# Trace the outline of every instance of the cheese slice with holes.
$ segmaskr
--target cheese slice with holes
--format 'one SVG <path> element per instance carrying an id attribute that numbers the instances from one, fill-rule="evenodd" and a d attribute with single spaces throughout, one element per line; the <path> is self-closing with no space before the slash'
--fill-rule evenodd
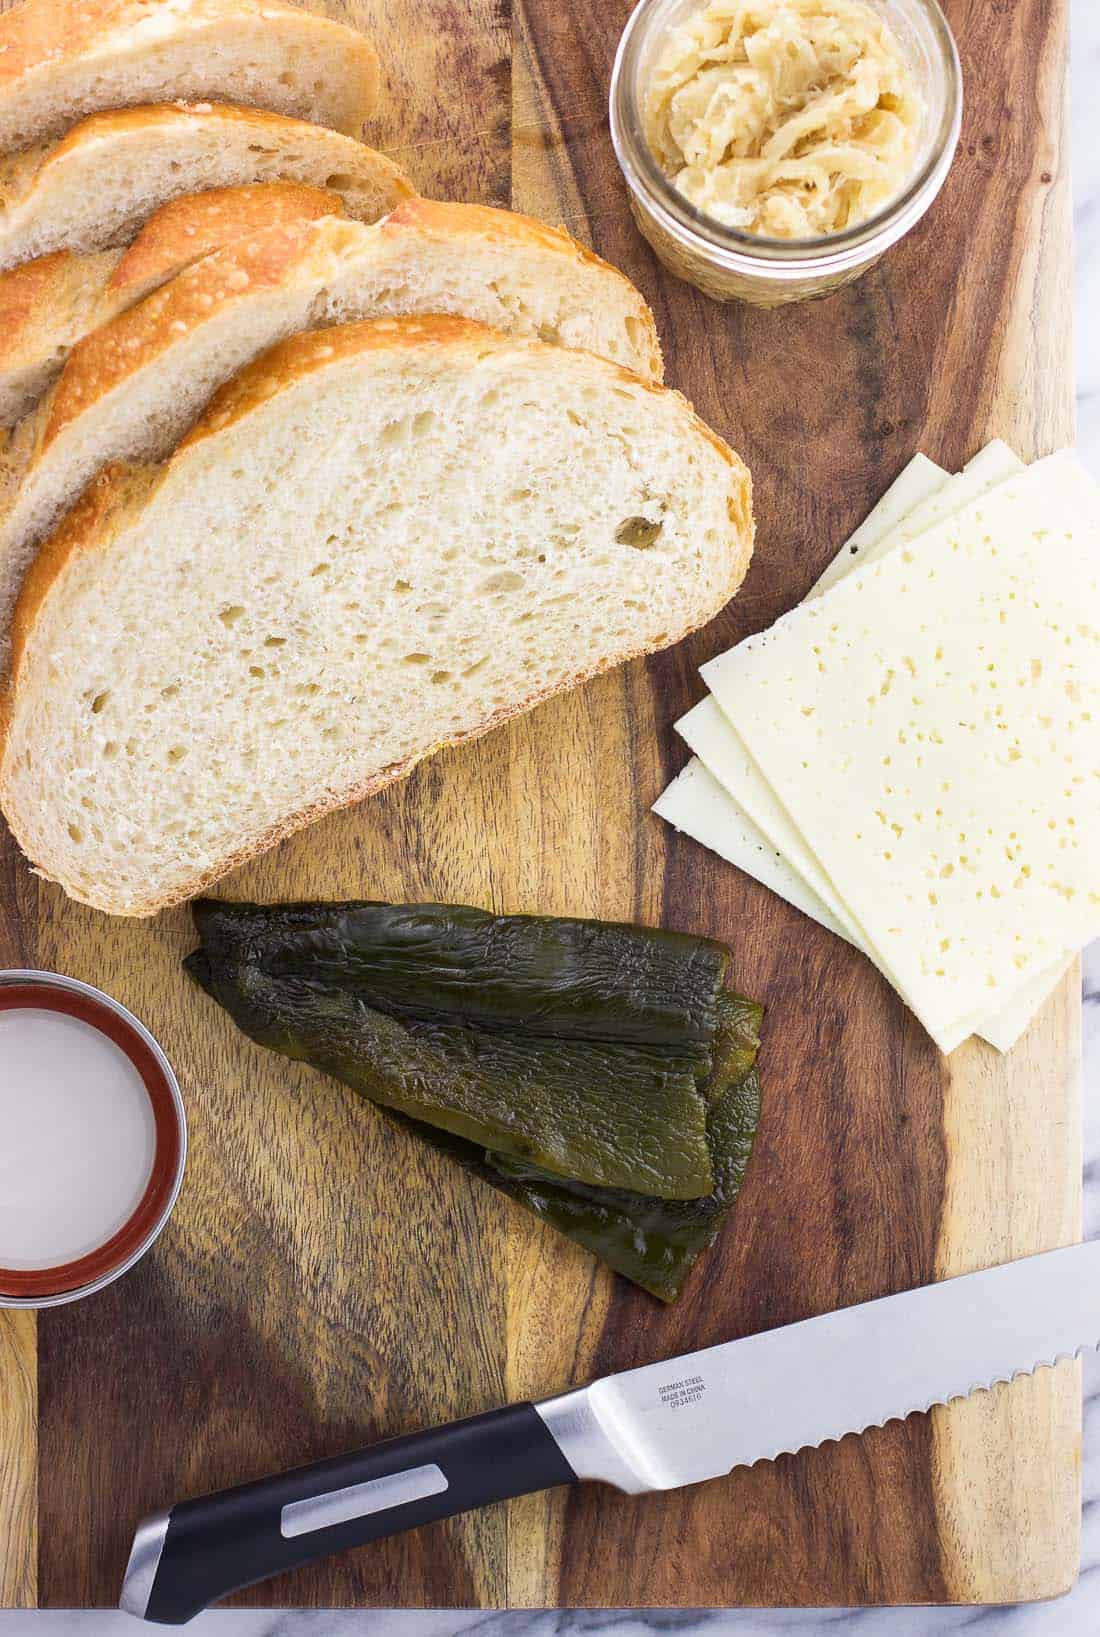
<path id="1" fill-rule="evenodd" d="M 949 473 L 921 453 L 916 453 L 881 497 L 872 510 L 846 541 L 809 593 L 811 597 L 821 594 L 863 560 L 869 560 L 887 544 L 899 527 L 915 510 L 934 497 L 950 479 Z"/>
<path id="2" fill-rule="evenodd" d="M 1025 982 L 1037 980 L 1100 930 L 1100 865 L 1094 840 L 1100 826 L 1100 493 L 1071 453 L 1063 451 L 1009 480 L 920 538 L 919 551 L 902 545 L 703 669 L 704 678 L 737 727 L 752 757 L 878 960 L 933 1035 L 945 1034 L 960 1016 L 996 1011 Z"/>
<path id="3" fill-rule="evenodd" d="M 677 729 L 770 843 L 786 857 L 818 900 L 846 927 L 849 940 L 866 947 L 860 930 L 804 841 L 794 820 L 785 812 L 733 725 L 712 697 L 703 701 L 676 724 Z M 852 543 L 862 540 L 860 565 L 888 554 L 896 545 L 911 543 L 930 527 L 953 515 L 1005 479 L 1024 470 L 1023 463 L 998 439 L 977 454 L 962 472 L 953 478 L 929 461 L 918 467 L 914 458 L 870 515 L 892 519 L 894 527 L 884 532 L 858 530 L 837 554 L 831 567 L 839 569 L 837 584 L 858 565 L 849 553 Z"/>
<path id="4" fill-rule="evenodd" d="M 1024 470 L 1024 465 L 1006 443 L 996 439 L 977 453 L 960 473 L 953 476 L 922 456 L 915 456 L 861 526 L 840 549 L 806 598 L 819 596 L 856 568 L 878 560 L 898 545 L 911 543 L 927 530 L 957 512 L 1008 477 Z M 886 519 L 886 527 L 881 529 L 876 521 Z"/>
<path id="5" fill-rule="evenodd" d="M 867 944 L 817 862 L 761 775 L 738 735 L 713 699 L 706 699 L 676 725 L 711 775 L 709 784 L 698 777 L 699 760 L 692 763 L 654 808 L 659 815 L 724 857 L 832 931 L 867 952 Z M 828 573 L 835 569 L 837 583 L 857 565 L 850 548 L 858 546 L 860 563 L 876 560 L 898 544 L 905 544 L 1025 467 L 1004 442 L 995 439 L 975 456 L 955 478 L 922 457 L 914 457 L 863 524 L 838 552 Z M 1014 993 L 1010 1002 L 991 1014 L 977 1014 L 935 1038 L 943 1050 L 951 1050 L 950 1042 L 975 1031 L 1000 1050 L 1010 1050 L 1073 958 L 1069 956 Z"/>
<path id="6" fill-rule="evenodd" d="M 834 919 L 844 925 L 850 942 L 863 944 L 859 930 L 798 827 L 761 772 L 743 739 L 713 696 L 708 696 L 676 723 L 677 732 L 734 799 L 751 822 L 783 856 Z"/>
<path id="7" fill-rule="evenodd" d="M 653 812 L 742 870 L 834 934 L 862 948 L 846 922 L 832 912 L 785 856 L 732 798 L 698 755 L 693 758 L 654 804 Z"/>
<path id="8" fill-rule="evenodd" d="M 654 805 L 654 812 L 682 832 L 741 869 L 829 931 L 868 954 L 847 923 L 837 919 L 719 783 L 698 756 L 693 757 Z M 973 1033 L 1004 1053 L 1016 1043 L 1074 959 L 1071 955 L 1013 992 L 1012 1000 L 998 1012 L 961 1020 L 947 1032 L 933 1036 L 941 1051 L 948 1053 Z"/>
<path id="9" fill-rule="evenodd" d="M 676 725 L 698 753 L 658 801 L 654 812 L 744 871 L 829 930 L 869 954 L 865 942 L 804 843 L 756 769 L 751 757 L 715 701 L 709 697 Z M 997 439 L 982 449 L 954 479 L 923 456 L 915 456 L 833 561 L 840 579 L 857 565 L 850 548 L 858 545 L 861 563 L 875 560 L 899 543 L 906 543 L 1024 466 L 1006 444 Z M 1074 959 L 1070 954 L 1013 992 L 1011 999 L 994 1012 L 971 1015 L 933 1038 L 945 1053 L 973 1032 L 1003 1052 L 1012 1048 Z M 726 788 L 739 788 L 753 800 L 767 832 Z"/>
<path id="10" fill-rule="evenodd" d="M 846 923 L 836 918 L 764 835 L 737 806 L 699 758 L 694 756 L 654 805 L 654 812 L 691 838 L 731 862 L 831 932 L 862 950 L 863 946 L 852 935 Z M 956 1028 L 934 1038 L 943 1053 L 950 1053 L 972 1030 Z"/>

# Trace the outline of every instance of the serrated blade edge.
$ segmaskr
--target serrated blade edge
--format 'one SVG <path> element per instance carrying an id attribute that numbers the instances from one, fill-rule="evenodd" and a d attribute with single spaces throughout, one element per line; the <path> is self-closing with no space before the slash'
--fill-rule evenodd
<path id="1" fill-rule="evenodd" d="M 1073 1349 L 1061 1350 L 1050 1358 L 1037 1360 L 1034 1364 L 988 1380 L 974 1383 L 967 1388 L 912 1405 L 907 1409 L 859 1427 L 846 1427 L 822 1436 L 811 1443 L 805 1443 L 793 1448 L 783 1447 L 759 1456 L 750 1464 L 777 1459 L 784 1455 L 796 1455 L 805 1450 L 840 1442 L 843 1438 L 879 1429 L 895 1422 L 902 1422 L 914 1415 L 928 1413 L 938 1408 L 945 1408 L 979 1394 L 990 1392 L 1003 1385 L 1011 1385 L 1016 1381 L 1029 1378 L 1046 1369 L 1054 1369 L 1063 1363 L 1073 1363 L 1087 1352 L 1100 1350 L 1100 1337 L 1095 1341 L 1085 1342 Z"/>
<path id="2" fill-rule="evenodd" d="M 1089 1347 L 1100 1347 L 1100 1241 L 1042 1254 L 852 1307 L 610 1377 L 536 1406 L 578 1477 L 600 1479 L 634 1493 L 690 1484 L 906 1418 L 1071 1359 Z"/>

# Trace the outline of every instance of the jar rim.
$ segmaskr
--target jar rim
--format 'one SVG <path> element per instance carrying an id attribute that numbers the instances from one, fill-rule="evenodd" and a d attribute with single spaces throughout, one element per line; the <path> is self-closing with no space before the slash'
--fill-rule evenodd
<path id="1" fill-rule="evenodd" d="M 914 0 L 930 23 L 945 72 L 946 91 L 943 114 L 926 160 L 903 189 L 867 220 L 837 233 L 797 239 L 780 239 L 750 234 L 719 222 L 693 205 L 663 173 L 646 140 L 635 93 L 645 26 L 654 12 L 669 0 L 638 0 L 620 39 L 613 66 L 609 92 L 610 135 L 617 160 L 627 184 L 671 236 L 687 239 L 696 251 L 735 272 L 763 273 L 777 280 L 803 278 L 809 273 L 836 273 L 881 253 L 906 233 L 925 212 L 943 184 L 960 135 L 963 102 L 962 71 L 954 36 L 938 0 Z"/>

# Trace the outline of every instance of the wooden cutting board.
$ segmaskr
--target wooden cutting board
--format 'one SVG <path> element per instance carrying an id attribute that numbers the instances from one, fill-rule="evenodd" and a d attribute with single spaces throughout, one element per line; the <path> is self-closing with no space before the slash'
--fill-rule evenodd
<path id="1" fill-rule="evenodd" d="M 179 974 L 192 939 L 185 912 L 127 925 L 71 905 L 8 854 L 0 887 L 0 964 L 49 966 L 105 986 L 147 1021 L 179 1069 L 191 1120 L 192 1154 L 178 1214 L 140 1269 L 85 1304 L 33 1316 L 0 1315 L 0 1604 L 63 1607 L 114 1603 L 136 1517 L 176 1498 L 617 1369 L 1077 1239 L 1080 1226 L 1079 985 L 1073 972 L 1009 1058 L 972 1044 L 944 1061 L 865 959 L 648 814 L 649 805 L 687 756 L 670 725 L 702 692 L 696 666 L 798 601 L 839 543 L 917 447 L 953 469 L 995 434 L 1033 458 L 1073 438 L 1064 0 L 953 1 L 968 93 L 962 143 L 945 191 L 924 224 L 861 283 L 825 301 L 771 313 L 716 306 L 662 272 L 633 228 L 607 136 L 606 91 L 625 0 L 352 0 L 328 8 L 367 27 L 382 51 L 389 85 L 374 139 L 402 159 L 425 192 L 520 207 L 566 225 L 636 279 L 656 310 L 671 379 L 751 464 L 760 540 L 744 591 L 712 627 L 668 654 L 620 670 L 462 750 L 439 755 L 402 786 L 299 837 L 225 884 L 233 895 L 455 899 L 494 908 L 636 919 L 719 934 L 735 947 L 737 985 L 767 1002 L 764 1122 L 737 1217 L 669 1312 L 384 1123 L 338 1086 L 251 1048 Z M 811 1604 L 1012 1600 L 1052 1596 L 1072 1583 L 1078 1554 L 1080 1382 L 1066 1364 L 1012 1388 L 679 1494 L 629 1500 L 595 1489 L 525 1499 L 348 1555 L 243 1594 L 252 1604 L 461 1606 Z"/>

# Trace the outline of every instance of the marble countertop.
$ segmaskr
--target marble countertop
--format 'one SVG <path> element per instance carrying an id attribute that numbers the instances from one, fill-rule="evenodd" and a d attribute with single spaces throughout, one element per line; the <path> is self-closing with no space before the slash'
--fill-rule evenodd
<path id="1" fill-rule="evenodd" d="M 189 1628 L 196 1637 L 380 1637 L 557 1637 L 614 1631 L 615 1637 L 647 1637 L 670 1632 L 685 1637 L 775 1637 L 787 1633 L 834 1633 L 842 1637 L 929 1637 L 976 1628 L 989 1637 L 1082 1637 L 1100 1631 L 1100 1357 L 1086 1358 L 1081 1573 L 1074 1591 L 1056 1602 L 1012 1607 L 767 1611 L 519 1611 L 499 1614 L 453 1611 L 213 1611 L 200 1616 Z M 1073 163 L 1076 246 L 1076 335 L 1079 447 L 1086 461 L 1100 479 L 1100 327 L 1093 319 L 1100 306 L 1100 7 L 1095 0 L 1072 0 Z M 1086 953 L 1084 975 L 1085 1133 L 1085 1233 L 1100 1238 L 1100 943 Z M 103 1612 L 0 1612 L 0 1637 L 127 1637 L 137 1629 L 129 1616 Z"/>

